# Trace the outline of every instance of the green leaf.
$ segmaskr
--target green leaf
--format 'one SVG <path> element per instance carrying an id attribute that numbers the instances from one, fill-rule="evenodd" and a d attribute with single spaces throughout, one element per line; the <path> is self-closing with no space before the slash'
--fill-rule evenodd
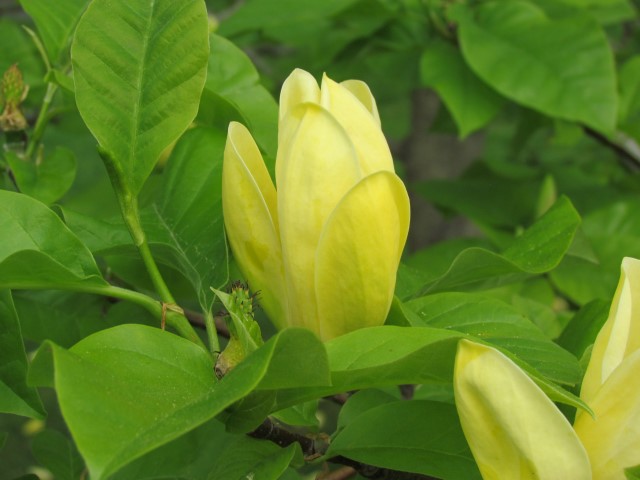
<path id="1" fill-rule="evenodd" d="M 207 14 L 204 1 L 180 0 L 148 0 L 114 3 L 109 0 L 94 0 L 80 19 L 71 51 L 78 108 L 87 126 L 99 142 L 116 188 L 138 193 L 164 149 L 179 137 L 195 117 L 206 74 L 206 64 L 209 51 Z"/>
<path id="2" fill-rule="evenodd" d="M 488 225 L 494 227 L 518 227 L 530 221 L 537 202 L 542 182 L 535 174 L 522 178 L 497 172 L 489 165 L 479 163 L 473 165 L 461 178 L 454 180 L 435 179 L 419 183 L 416 187 L 416 191 L 439 207 L 447 211 L 451 210 L 466 216 L 481 226 Z M 505 203 L 505 197 L 511 201 Z"/>
<path id="3" fill-rule="evenodd" d="M 236 437 L 226 433 L 223 424 L 214 419 L 137 459 L 110 477 L 110 480 L 147 480 L 163 478 L 198 480 L 206 480 L 209 473 L 222 458 L 223 452 Z"/>
<path id="4" fill-rule="evenodd" d="M 329 359 L 331 374 L 331 386 L 304 388 L 291 388 L 277 392 L 276 410 L 300 403 L 300 402 L 347 391 L 406 384 L 425 384 L 441 387 L 450 387 L 453 376 L 453 368 L 458 339 L 470 337 L 463 333 L 450 330 L 427 327 L 401 327 L 389 325 L 358 330 L 329 341 L 325 345 Z M 508 351 L 502 350 L 523 368 L 553 400 L 586 409 L 586 405 L 578 398 L 554 384 L 533 368 Z"/>
<path id="5" fill-rule="evenodd" d="M 555 19 L 547 16 L 543 10 L 531 2 L 517 0 L 508 2 L 496 1 L 481 2 L 476 9 L 463 4 L 456 4 L 452 16 L 458 23 L 462 51 L 466 61 L 479 77 L 506 97 L 548 115 L 583 123 L 606 134 L 614 132 L 617 114 L 616 77 L 614 59 L 605 33 L 594 18 L 577 10 L 573 15 Z"/>
<path id="6" fill-rule="evenodd" d="M 551 278 L 560 291 L 577 303 L 583 305 L 595 299 L 610 301 L 613 295 L 619 278 L 621 261 L 626 256 L 640 259 L 640 218 L 637 214 L 640 208 L 640 201 L 635 195 L 630 198 L 601 208 L 584 216 L 582 227 L 588 244 L 596 255 L 594 259 L 583 258 L 584 255 L 567 255 L 558 268 L 551 273 Z"/>
<path id="7" fill-rule="evenodd" d="M 640 55 L 636 55 L 627 61 L 620 69 L 619 75 L 620 93 L 620 102 L 619 119 L 621 124 L 629 123 L 640 118 Z"/>
<path id="8" fill-rule="evenodd" d="M 267 30 L 277 30 L 285 28 L 296 28 L 300 30 L 314 28 L 317 23 L 351 6 L 357 0 L 326 0 L 321 2 L 293 0 L 256 0 L 246 3 L 236 10 L 233 15 L 224 21 L 220 27 L 221 34 L 227 36 L 254 29 Z"/>
<path id="9" fill-rule="evenodd" d="M 183 273 L 189 279 L 197 293 L 201 307 L 208 312 L 215 299 L 210 287 L 219 287 L 228 282 L 228 262 L 222 211 L 222 190 L 221 183 L 223 156 L 226 137 L 217 131 L 205 128 L 196 128 L 186 133 L 177 144 L 171 155 L 157 202 L 157 224 L 165 229 L 162 241 L 150 235 L 148 239 L 151 245 L 158 244 L 166 245 L 172 252 L 173 261 L 164 261 L 164 255 L 156 255 L 157 260 L 167 263 Z"/>
<path id="10" fill-rule="evenodd" d="M 479 238 L 464 238 L 460 237 L 439 242 L 404 258 L 399 267 L 396 286 L 396 295 L 403 300 L 416 294 L 422 286 L 441 277 L 449 268 L 451 264 L 460 253 L 467 248 L 478 247 L 488 249 L 492 246 L 487 239 Z"/>
<path id="11" fill-rule="evenodd" d="M 277 146 L 277 135 L 278 107 L 276 102 L 268 91 L 260 82 L 259 74 L 249 57 L 240 49 L 228 40 L 213 33 L 210 37 L 211 49 L 207 71 L 207 78 L 205 86 L 205 99 L 213 100 L 218 98 L 228 103 L 241 116 L 237 119 L 243 123 L 249 128 L 257 143 L 270 157 L 275 158 Z M 211 115 L 220 115 L 217 109 L 213 112 L 208 112 L 204 101 L 199 114 L 199 118 L 211 123 Z M 236 119 L 225 117 L 224 129 L 226 129 L 230 120 Z"/>
<path id="12" fill-rule="evenodd" d="M 194 430 L 147 454 L 130 464 L 110 478 L 114 480 L 147 480 L 163 478 L 198 480 L 206 480 L 231 479 L 246 480 L 246 476 L 252 472 L 256 473 L 255 479 L 278 479 L 277 472 L 284 468 L 295 446 L 283 449 L 271 442 L 257 440 L 241 435 L 225 433 L 224 425 L 216 420 L 212 420 Z"/>
<path id="13" fill-rule="evenodd" d="M 205 350 L 188 341 L 161 330 L 139 325 L 124 325 L 90 335 L 68 351 L 48 341 L 39 350 L 30 371 L 30 382 L 55 387 L 62 413 L 94 480 L 105 478 L 133 460 L 204 423 L 254 390 L 326 385 L 329 381 L 326 353 L 322 345 L 311 332 L 300 329 L 289 329 L 281 332 L 245 360 L 219 382 L 215 380 L 212 359 Z"/>
<path id="14" fill-rule="evenodd" d="M 528 363 L 550 380 L 563 384 L 576 385 L 581 379 L 582 373 L 578 359 L 549 339 L 528 319 L 517 310 L 506 303 L 484 295 L 464 293 L 441 293 L 416 299 L 405 303 L 406 307 L 414 311 L 420 319 L 420 325 L 453 330 L 475 336 L 484 341 L 510 351 L 522 360 Z"/>
<path id="15" fill-rule="evenodd" d="M 3 235 L 0 244 L 0 288 L 79 288 L 86 285 L 99 286 L 106 285 L 91 254 L 84 244 L 75 236 L 51 210 L 41 203 L 25 195 L 7 191 L 0 191 L 0 231 Z"/>
<path id="16" fill-rule="evenodd" d="M 327 351 L 331 373 L 331 386 L 318 388 L 297 388 L 287 391 L 278 392 L 277 403 L 278 409 L 297 404 L 304 401 L 347 391 L 403 384 L 441 383 L 450 383 L 453 375 L 453 364 L 457 343 L 465 335 L 458 332 L 432 328 L 408 328 L 393 326 L 382 326 L 361 329 L 339 337 L 330 341 L 325 344 Z"/>
<path id="17" fill-rule="evenodd" d="M 480 80 L 466 64 L 459 51 L 453 45 L 441 40 L 436 40 L 428 45 L 422 56 L 420 66 L 421 78 L 423 85 L 434 88 L 443 100 L 455 121 L 461 138 L 465 137 L 472 132 L 481 128 L 493 118 L 502 106 L 503 99 Z"/>
<path id="18" fill-rule="evenodd" d="M 516 238 L 512 245 L 503 252 L 503 256 L 524 270 L 542 273 L 550 270 L 557 266 L 561 259 L 570 247 L 577 230 L 581 223 L 581 218 L 567 197 L 560 197 L 546 213 L 520 236 Z"/>
<path id="19" fill-rule="evenodd" d="M 23 160 L 13 153 L 8 152 L 5 157 L 14 176 L 16 182 L 21 192 L 33 197 L 46 204 L 51 204 L 63 196 L 70 188 L 74 180 L 76 172 L 76 159 L 72 151 L 62 147 L 57 147 L 52 154 L 33 163 L 27 160 Z"/>
<path id="20" fill-rule="evenodd" d="M 481 477 L 462 431 L 455 406 L 449 404 L 420 400 L 411 400 L 384 404 L 366 411 L 357 417 L 335 436 L 327 453 L 327 457 L 339 455 L 368 464 L 391 469 L 450 479 L 480 479 Z"/>
<path id="21" fill-rule="evenodd" d="M 300 446 L 295 443 L 283 448 L 267 441 L 258 441 L 238 435 L 225 450 L 215 467 L 208 476 L 209 480 L 225 479 L 244 480 L 248 478 L 270 480 L 278 480 L 296 456 L 301 457 Z"/>
<path id="22" fill-rule="evenodd" d="M 627 480 L 640 480 L 640 465 L 637 466 L 629 468 L 626 468 L 624 471 Z"/>
<path id="23" fill-rule="evenodd" d="M 559 344 L 578 358 L 581 358 L 588 347 L 594 343 L 597 336 L 607 319 L 610 305 L 610 301 L 599 300 L 595 300 L 583 306 L 573 317 L 558 340 Z"/>
<path id="24" fill-rule="evenodd" d="M 288 425 L 309 427 L 315 429 L 319 428 L 319 420 L 316 414 L 318 406 L 318 401 L 314 400 L 296 405 L 275 412 L 270 415 L 279 421 Z"/>
<path id="25" fill-rule="evenodd" d="M 377 407 L 381 405 L 395 402 L 399 399 L 390 394 L 378 389 L 361 390 L 350 396 L 345 404 L 340 410 L 338 420 L 338 430 L 342 430 L 346 426 L 355 421 L 361 415 L 367 411 Z"/>
<path id="26" fill-rule="evenodd" d="M 39 433 L 32 442 L 32 451 L 34 456 L 39 463 L 53 474 L 56 480 L 76 480 L 81 477 L 84 469 L 84 463 L 75 446 L 69 438 L 56 430 L 47 429 Z"/>
<path id="27" fill-rule="evenodd" d="M 66 348 L 70 347 L 85 337 L 98 331 L 119 324 L 104 315 L 104 311 L 109 305 L 109 301 L 103 297 L 92 295 L 46 290 L 44 291 L 17 291 L 13 292 L 14 303 L 20 319 L 24 338 L 40 343 L 46 340 L 51 340 L 57 344 Z M 119 323 L 131 323 L 135 317 L 131 317 L 127 322 Z M 128 302 L 119 302 L 128 305 L 135 305 Z"/>
<path id="28" fill-rule="evenodd" d="M 33 20 L 38 30 L 39 35 L 46 49 L 50 63 L 57 65 L 63 65 L 68 59 L 68 48 L 76 26 L 89 0 L 59 0 L 52 2 L 45 0 L 20 0 L 20 4 Z"/>
<path id="29" fill-rule="evenodd" d="M 29 387 L 26 382 L 28 364 L 20 327 L 20 323 L 9 290 L 0 290 L 0 412 L 9 413 L 35 418 L 43 418 L 45 413 L 36 389 Z"/>
<path id="30" fill-rule="evenodd" d="M 570 202 L 566 197 L 562 197 L 544 215 L 520 236 L 515 239 L 502 255 L 477 247 L 467 249 L 460 253 L 442 276 L 428 283 L 422 290 L 422 294 L 453 290 L 465 290 L 489 288 L 522 280 L 530 275 L 548 272 L 557 266 L 569 248 L 581 221 L 580 217 Z"/>

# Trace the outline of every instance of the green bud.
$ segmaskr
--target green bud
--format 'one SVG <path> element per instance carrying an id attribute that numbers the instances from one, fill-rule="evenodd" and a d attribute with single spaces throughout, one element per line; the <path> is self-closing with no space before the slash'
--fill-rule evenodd
<path id="1" fill-rule="evenodd" d="M 15 63 L 5 72 L 0 83 L 0 98 L 4 106 L 0 119 L 0 130 L 7 131 L 20 131 L 27 129 L 27 122 L 21 110 L 20 105 L 26 97 L 28 92 L 28 86 L 24 84 L 22 73 Z"/>
<path id="2" fill-rule="evenodd" d="M 218 358 L 215 369 L 217 377 L 222 377 L 232 369 L 251 353 L 264 343 L 262 337 L 260 328 L 254 317 L 254 305 L 256 294 L 251 294 L 247 285 L 240 282 L 233 282 L 229 294 L 212 288 L 229 314 L 224 319 L 230 333 L 230 338 L 226 348 Z"/>

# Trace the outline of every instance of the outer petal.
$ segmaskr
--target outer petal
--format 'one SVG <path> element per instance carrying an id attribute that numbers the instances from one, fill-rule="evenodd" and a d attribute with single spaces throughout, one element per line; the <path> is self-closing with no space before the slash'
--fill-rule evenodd
<path id="1" fill-rule="evenodd" d="M 270 318 L 278 328 L 286 327 L 284 312 L 287 307 L 279 303 L 285 299 L 284 276 L 280 243 L 277 230 L 276 193 L 256 144 L 245 127 L 237 123 L 231 123 L 225 149 L 222 182 L 223 212 L 226 230 L 231 248 L 242 272 L 249 282 L 252 289 L 261 291 L 261 304 Z"/>
<path id="2" fill-rule="evenodd" d="M 622 260 L 620 280 L 614 296 L 608 319 L 602 328 L 595 341 L 590 361 L 581 387 L 581 398 L 589 404 L 600 387 L 625 358 L 640 349 L 640 260 L 627 257 Z"/>
<path id="3" fill-rule="evenodd" d="M 320 238 L 316 255 L 315 289 L 317 297 L 321 339 L 327 340 L 362 327 L 383 325 L 392 301 L 398 264 L 407 236 L 409 224 L 409 200 L 403 183 L 394 173 L 383 171 L 366 177 L 350 190 L 331 215 Z"/>
<path id="4" fill-rule="evenodd" d="M 461 339 L 457 352 L 454 377 L 454 390 L 456 405 L 464 433 L 484 479 L 489 480 L 517 480 L 521 479 L 550 480 L 566 479 L 577 480 L 588 480 L 592 479 L 588 457 L 572 427 L 552 402 L 522 370 L 503 354 L 492 348 Z"/>
<path id="5" fill-rule="evenodd" d="M 595 479 L 604 480 L 625 479 L 624 468 L 632 467 L 640 464 L 640 349 L 625 358 L 615 371 L 610 375 L 589 404 L 595 414 L 595 420 L 586 412 L 579 411 L 574 427 L 589 455 Z"/>
<path id="6" fill-rule="evenodd" d="M 330 79 L 325 75 L 323 79 L 321 91 L 321 105 L 329 110 L 347 132 L 355 147 L 364 173 L 366 175 L 382 170 L 393 171 L 393 160 L 386 140 L 380 128 L 379 122 L 355 95 L 348 89 Z"/>
<path id="7" fill-rule="evenodd" d="M 281 239 L 284 257 L 289 307 L 290 323 L 307 327 L 318 332 L 318 324 L 314 286 L 315 253 L 320 234 L 329 215 L 348 190 L 362 177 L 352 144 L 342 128 L 326 110 L 315 104 L 306 104 L 299 107 L 301 120 L 295 134 L 289 143 L 280 146 L 281 152 L 277 192 Z"/>
<path id="8" fill-rule="evenodd" d="M 370 89 L 366 83 L 360 80 L 348 80 L 341 82 L 341 85 L 351 92 L 365 107 L 371 114 L 379 127 L 381 124 L 376 102 L 374 97 Z"/>
<path id="9" fill-rule="evenodd" d="M 282 121 L 294 107 L 302 103 L 320 103 L 320 89 L 316 80 L 311 74 L 301 69 L 295 69 L 283 83 L 280 95 L 279 121 Z"/>

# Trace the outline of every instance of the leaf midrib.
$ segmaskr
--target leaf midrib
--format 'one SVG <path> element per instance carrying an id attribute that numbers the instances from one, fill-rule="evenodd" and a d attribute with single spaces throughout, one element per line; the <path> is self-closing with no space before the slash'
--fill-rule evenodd
<path id="1" fill-rule="evenodd" d="M 142 60 L 138 63 L 139 67 L 136 82 L 136 92 L 138 94 L 133 106 L 133 122 L 131 123 L 130 134 L 131 141 L 129 147 L 128 159 L 126 159 L 127 163 L 130 167 L 132 172 L 134 172 L 133 164 L 135 159 L 135 153 L 138 148 L 138 135 L 136 135 L 140 126 L 140 114 L 142 98 L 142 89 L 149 48 L 151 26 L 154 20 L 156 4 L 156 0 L 149 0 L 150 4 L 150 14 L 147 18 L 143 34 L 142 55 Z"/>

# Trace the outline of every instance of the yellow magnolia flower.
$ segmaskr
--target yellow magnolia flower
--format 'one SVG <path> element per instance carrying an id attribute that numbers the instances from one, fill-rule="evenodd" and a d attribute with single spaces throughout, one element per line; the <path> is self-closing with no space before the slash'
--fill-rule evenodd
<path id="1" fill-rule="evenodd" d="M 280 99 L 278 150 L 276 164 L 276 191 L 257 146 L 247 129 L 239 123 L 230 123 L 224 160 L 223 177 L 223 210 L 229 243 L 239 266 L 252 288 L 261 291 L 261 305 L 277 327 L 302 326 L 313 330 L 321 339 L 326 340 L 362 327 L 380 325 L 384 322 L 392 300 L 397 269 L 408 231 L 409 219 L 409 200 L 403 183 L 394 172 L 392 158 L 382 131 L 375 101 L 367 85 L 360 81 L 351 80 L 339 84 L 324 76 L 321 88 L 310 74 L 296 69 L 283 84 Z"/>
<path id="2" fill-rule="evenodd" d="M 495 349 L 465 340 L 459 342 L 454 375 L 454 392 L 462 428 L 484 479 L 566 479 L 625 480 L 624 469 L 640 465 L 640 290 L 640 261 L 626 257 L 622 264 L 622 273 L 608 319 L 597 337 L 583 383 L 581 397 L 593 409 L 594 417 L 583 411 L 578 411 L 573 428 L 538 386 L 513 362 Z"/>

